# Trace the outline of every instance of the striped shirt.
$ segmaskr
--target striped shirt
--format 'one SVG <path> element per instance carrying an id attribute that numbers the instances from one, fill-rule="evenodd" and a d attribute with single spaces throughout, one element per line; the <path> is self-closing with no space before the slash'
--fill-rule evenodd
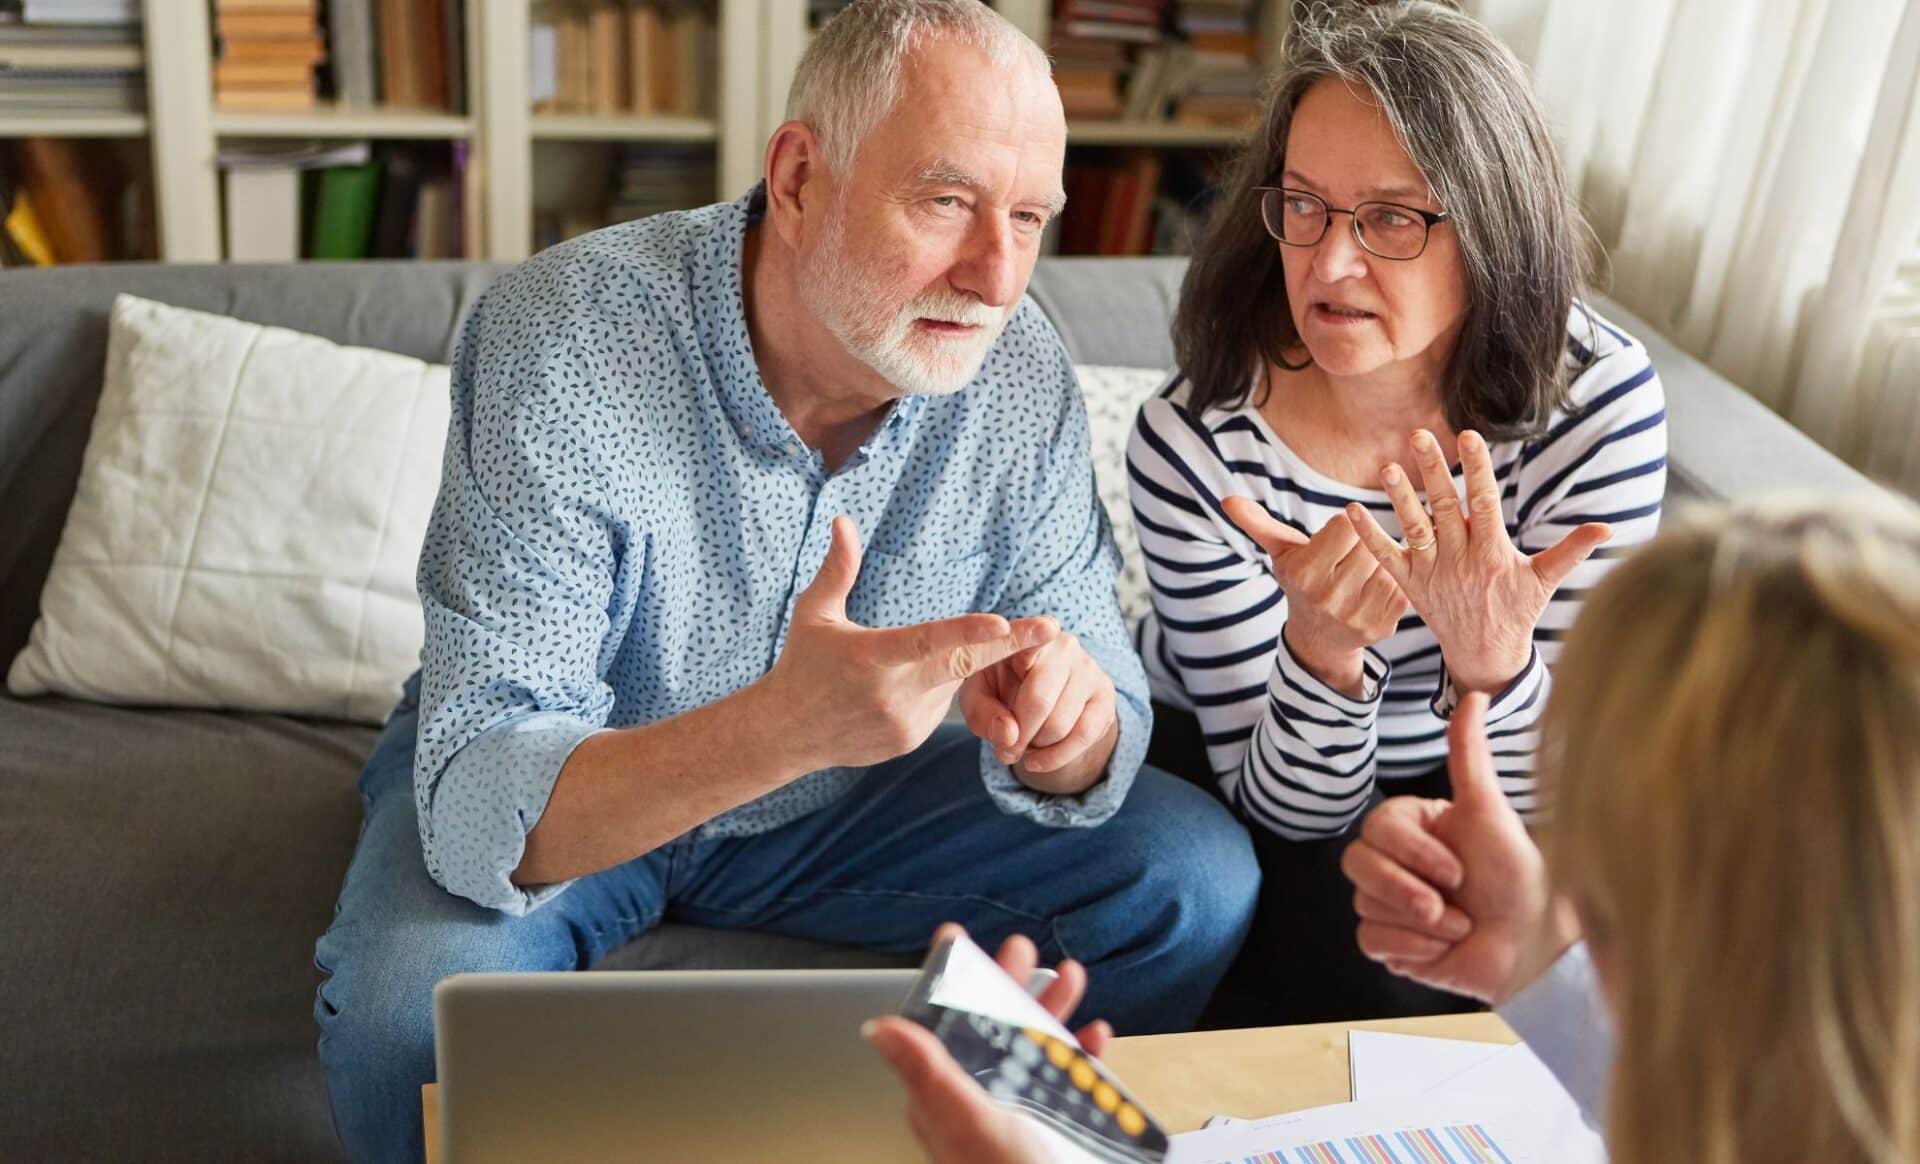
<path id="1" fill-rule="evenodd" d="M 1179 374 L 1141 409 L 1128 449 L 1129 486 L 1155 607 L 1135 636 L 1157 698 L 1196 713 L 1214 774 L 1228 800 L 1248 818 L 1286 837 L 1305 839 L 1336 835 L 1362 815 L 1380 783 L 1421 775 L 1446 762 L 1446 720 L 1455 699 L 1437 640 L 1415 612 L 1402 619 L 1395 633 L 1365 653 L 1365 698 L 1351 698 L 1321 681 L 1293 657 L 1280 638 L 1288 607 L 1263 550 L 1223 514 L 1221 498 L 1239 493 L 1264 503 L 1277 519 L 1311 535 L 1353 500 L 1365 505 L 1387 532 L 1398 537 L 1401 529 L 1386 493 L 1335 481 L 1310 467 L 1279 438 L 1251 404 L 1194 415 L 1187 406 L 1192 386 Z M 1569 334 L 1570 400 L 1537 437 L 1490 445 L 1509 534 L 1524 552 L 1538 553 L 1584 522 L 1610 522 L 1614 537 L 1568 577 L 1540 618 L 1526 669 L 1491 701 L 1487 725 L 1502 787 L 1522 814 L 1536 808 L 1532 763 L 1537 722 L 1549 692 L 1549 668 L 1584 595 L 1619 556 L 1655 534 L 1665 485 L 1666 441 L 1663 391 L 1643 345 L 1576 306 Z"/>

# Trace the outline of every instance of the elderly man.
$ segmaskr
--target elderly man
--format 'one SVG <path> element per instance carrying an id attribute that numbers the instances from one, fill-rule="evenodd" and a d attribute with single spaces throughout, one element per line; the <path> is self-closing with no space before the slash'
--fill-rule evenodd
<path id="1" fill-rule="evenodd" d="M 1150 724 L 1144 677 L 1125 636 L 1112 590 L 1117 555 L 1093 488 L 1085 413 L 1060 339 L 1024 293 L 1046 222 L 1060 210 L 1065 121 L 1042 54 L 978 0 L 859 0 L 814 40 L 765 155 L 765 181 L 740 201 L 618 225 L 544 252 L 500 280 L 475 308 L 458 345 L 443 483 L 418 572 L 428 629 L 422 665 L 362 773 L 366 826 L 317 962 L 328 975 L 315 1004 L 337 1130 L 355 1157 L 395 1159 L 420 1150 L 418 1085 L 432 1076 L 431 986 L 454 971 L 580 969 L 667 918 L 912 952 L 947 918 L 995 941 L 1017 933 L 1093 969 L 1092 1008 L 1129 1032 L 1190 1024 L 1244 936 L 1259 875 L 1244 833 L 1206 794 L 1141 764 Z M 966 726 L 941 722 L 957 696 Z"/>

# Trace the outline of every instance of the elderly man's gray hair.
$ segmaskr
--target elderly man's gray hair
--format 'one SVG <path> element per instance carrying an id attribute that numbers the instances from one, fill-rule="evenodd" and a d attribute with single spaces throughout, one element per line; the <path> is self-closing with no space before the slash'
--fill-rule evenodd
<path id="1" fill-rule="evenodd" d="M 786 117 L 812 126 L 830 169 L 839 176 L 849 172 L 861 139 L 889 113 L 897 97 L 904 58 L 933 35 L 981 49 L 998 68 L 1033 67 L 1043 76 L 1051 74 L 1047 57 L 1034 42 L 981 0 L 856 0 L 818 32 L 800 62 L 788 96 Z"/>

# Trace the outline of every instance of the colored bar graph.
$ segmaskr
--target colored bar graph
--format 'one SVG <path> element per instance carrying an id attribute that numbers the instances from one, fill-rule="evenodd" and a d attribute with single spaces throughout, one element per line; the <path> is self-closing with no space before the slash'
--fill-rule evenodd
<path id="1" fill-rule="evenodd" d="M 1340 1141 L 1326 1141 L 1292 1149 L 1291 1156 L 1278 1152 L 1268 1152 L 1244 1158 L 1244 1164 L 1513 1164 L 1489 1134 L 1480 1125 L 1461 1125 L 1436 1129 L 1429 1128 L 1348 1138 Z"/>

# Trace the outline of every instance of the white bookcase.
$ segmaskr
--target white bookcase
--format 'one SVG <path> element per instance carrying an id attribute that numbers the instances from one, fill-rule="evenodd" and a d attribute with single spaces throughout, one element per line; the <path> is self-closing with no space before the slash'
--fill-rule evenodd
<path id="1" fill-rule="evenodd" d="M 804 12 L 804 0 L 719 0 L 717 107 L 715 118 L 538 116 L 531 113 L 529 0 L 465 0 L 467 115 L 376 109 L 328 109 L 293 114 L 217 111 L 212 87 L 213 43 L 210 6 L 203 0 L 144 0 L 144 48 L 147 72 L 148 114 L 0 119 L 0 139 L 33 136 L 148 139 L 161 259 L 176 262 L 219 262 L 223 256 L 218 150 L 224 140 L 274 138 L 466 141 L 471 151 L 466 205 L 480 208 L 469 234 L 469 255 L 508 260 L 526 257 L 531 247 L 533 143 L 537 140 L 584 142 L 713 142 L 721 197 L 732 197 L 751 183 L 759 167 L 767 91 L 783 91 L 793 65 L 787 63 L 777 85 L 766 71 L 767 29 L 788 12 Z"/>
<path id="2" fill-rule="evenodd" d="M 530 253 L 532 239 L 535 142 L 713 142 L 716 154 L 717 198 L 736 197 L 758 177 L 766 138 L 782 118 L 787 89 L 809 36 L 806 0 L 719 0 L 717 108 L 713 118 L 555 115 L 534 115 L 530 97 L 530 10 L 528 0 L 466 0 L 466 115 L 372 109 L 327 109 L 298 113 L 247 113 L 216 110 L 212 85 L 213 45 L 210 5 L 203 0 L 143 0 L 148 114 L 0 119 L 0 138 L 31 136 L 146 138 L 151 155 L 160 259 L 178 262 L 217 262 L 223 259 L 218 150 L 224 140 L 274 138 L 466 141 L 471 151 L 466 206 L 480 208 L 468 231 L 469 255 L 514 261 Z M 1238 131 L 1161 122 L 1072 122 L 1070 145 L 1225 146 L 1239 139 Z M 997 8 L 1038 42 L 1046 44 L 1051 0 L 994 0 Z M 1277 46 L 1289 0 L 1269 0 L 1266 42 Z"/>

